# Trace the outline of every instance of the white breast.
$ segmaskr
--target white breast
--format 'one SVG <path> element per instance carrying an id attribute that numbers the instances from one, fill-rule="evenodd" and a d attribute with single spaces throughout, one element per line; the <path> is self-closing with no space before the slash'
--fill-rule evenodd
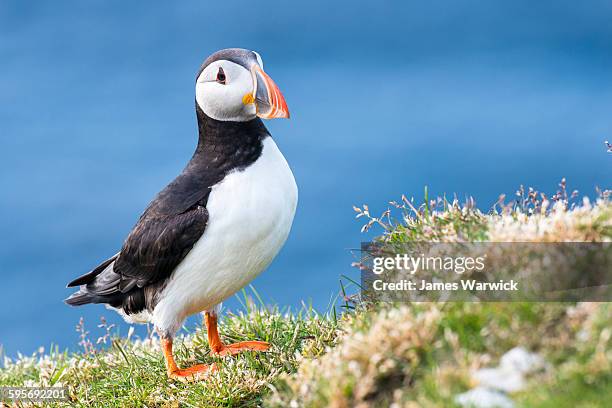
<path id="1" fill-rule="evenodd" d="M 292 173 L 284 157 L 270 136 L 264 140 L 262 154 L 257 161 L 245 169 L 228 174 L 221 182 L 213 187 L 207 205 L 209 220 L 206 230 L 190 252 L 175 270 L 153 313 L 153 322 L 158 328 L 172 333 L 179 328 L 186 316 L 205 310 L 209 310 L 245 286 L 264 270 L 271 262 L 285 242 L 289 233 L 297 204 L 297 187 Z"/>

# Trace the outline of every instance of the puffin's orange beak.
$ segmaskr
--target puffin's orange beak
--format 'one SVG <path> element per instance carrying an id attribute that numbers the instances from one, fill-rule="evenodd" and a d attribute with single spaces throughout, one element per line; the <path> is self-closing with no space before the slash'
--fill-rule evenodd
<path id="1" fill-rule="evenodd" d="M 265 119 L 282 118 L 289 118 L 290 116 L 286 102 L 281 92 L 278 87 L 274 82 L 256 63 L 251 69 L 254 85 L 254 90 L 252 100 L 256 107 L 257 116 Z"/>

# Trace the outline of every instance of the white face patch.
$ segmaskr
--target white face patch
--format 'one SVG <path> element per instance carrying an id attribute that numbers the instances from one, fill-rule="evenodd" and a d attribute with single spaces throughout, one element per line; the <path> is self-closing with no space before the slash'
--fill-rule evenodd
<path id="1" fill-rule="evenodd" d="M 196 101 L 205 114 L 214 119 L 222 121 L 247 121 L 256 118 L 256 109 L 253 103 L 244 105 L 243 99 L 246 94 L 253 92 L 253 81 L 251 73 L 245 68 L 235 63 L 225 60 L 219 60 L 212 63 L 203 70 L 196 82 Z M 218 79 L 221 67 L 222 73 L 225 77 L 225 84 L 219 82 Z"/>

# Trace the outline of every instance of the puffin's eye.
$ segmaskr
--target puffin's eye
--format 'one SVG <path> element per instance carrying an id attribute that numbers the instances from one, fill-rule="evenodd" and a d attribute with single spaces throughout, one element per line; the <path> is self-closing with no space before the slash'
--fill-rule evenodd
<path id="1" fill-rule="evenodd" d="M 219 69 L 217 73 L 216 80 L 218 83 L 226 85 L 226 76 L 224 72 L 223 68 L 219 67 Z"/>

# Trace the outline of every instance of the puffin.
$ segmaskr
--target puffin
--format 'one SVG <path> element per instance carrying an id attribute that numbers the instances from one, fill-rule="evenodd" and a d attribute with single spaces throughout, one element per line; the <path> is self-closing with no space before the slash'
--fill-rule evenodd
<path id="1" fill-rule="evenodd" d="M 129 323 L 152 323 L 159 337 L 168 377 L 175 380 L 186 381 L 202 378 L 217 369 L 216 365 L 199 364 L 186 368 L 179 368 L 173 356 L 173 339 L 186 318 L 193 314 L 202 313 L 212 355 L 229 356 L 245 351 L 266 351 L 271 346 L 266 342 L 253 340 L 230 344 L 221 341 L 217 327 L 218 316 L 222 302 L 244 287 L 268 267 L 288 238 L 297 205 L 298 192 L 293 172 L 261 119 L 289 118 L 289 111 L 284 97 L 276 84 L 264 70 L 261 56 L 255 51 L 237 48 L 216 51 L 204 61 L 195 78 L 195 106 L 198 128 L 198 140 L 195 152 L 181 173 L 150 202 L 123 243 L 120 251 L 90 271 L 69 283 L 67 287 L 78 287 L 78 291 L 64 300 L 68 305 L 103 304 L 115 310 Z"/>

